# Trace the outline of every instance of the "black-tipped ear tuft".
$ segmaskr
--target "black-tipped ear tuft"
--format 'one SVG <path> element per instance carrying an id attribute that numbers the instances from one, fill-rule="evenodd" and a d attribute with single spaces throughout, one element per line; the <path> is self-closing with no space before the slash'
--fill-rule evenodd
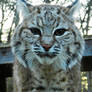
<path id="1" fill-rule="evenodd" d="M 67 14 L 72 16 L 77 10 L 80 6 L 80 1 L 79 0 L 75 0 L 74 4 L 73 2 L 71 6 L 70 4 L 67 8 L 68 8 L 68 10 Z"/>
<path id="2" fill-rule="evenodd" d="M 20 24 L 29 13 L 29 9 L 28 8 L 29 4 L 24 0 L 17 0 L 16 5 L 16 10 L 19 16 L 19 22 Z M 31 6 L 31 5 L 30 4 L 30 6 Z"/>

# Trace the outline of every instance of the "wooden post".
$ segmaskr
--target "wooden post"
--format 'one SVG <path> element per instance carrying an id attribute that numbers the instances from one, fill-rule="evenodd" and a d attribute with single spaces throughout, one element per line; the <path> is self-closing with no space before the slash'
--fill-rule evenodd
<path id="1" fill-rule="evenodd" d="M 92 92 L 91 85 L 92 85 L 91 82 L 91 72 L 88 72 L 87 74 L 88 86 L 88 92 Z"/>
<path id="2" fill-rule="evenodd" d="M 1 78 L 3 77 L 0 77 L 0 92 L 6 92 L 6 78 L 5 77 Z"/>
<path id="3" fill-rule="evenodd" d="M 6 78 L 9 77 L 13 76 L 12 75 L 12 64 L 0 64 L 0 92 L 8 92 L 6 91 L 7 89 L 6 82 Z"/>

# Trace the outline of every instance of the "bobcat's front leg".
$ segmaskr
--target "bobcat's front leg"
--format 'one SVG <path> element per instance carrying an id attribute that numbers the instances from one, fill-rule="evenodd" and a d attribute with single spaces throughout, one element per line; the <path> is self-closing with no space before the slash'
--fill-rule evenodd
<path id="1" fill-rule="evenodd" d="M 28 78 L 27 79 L 28 75 L 27 77 L 28 71 L 17 61 L 14 62 L 13 72 L 13 76 L 14 88 L 14 92 L 31 92 L 33 91 L 29 91 Z M 31 76 L 30 75 L 30 77 L 31 77 Z"/>
<path id="2" fill-rule="evenodd" d="M 34 77 L 29 69 L 26 68 L 17 61 L 14 62 L 13 73 L 14 87 L 14 92 L 41 92 L 36 90 L 38 89 L 35 88 L 37 88 L 35 83 L 37 83 L 37 81 L 35 77 L 34 79 Z M 36 81 L 34 81 L 35 79 Z M 39 80 L 38 81 L 39 83 Z"/>

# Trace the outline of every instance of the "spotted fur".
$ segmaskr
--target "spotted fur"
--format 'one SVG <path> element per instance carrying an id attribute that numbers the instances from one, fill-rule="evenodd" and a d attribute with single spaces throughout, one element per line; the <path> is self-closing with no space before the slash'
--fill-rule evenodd
<path id="1" fill-rule="evenodd" d="M 80 92 L 80 62 L 82 57 L 84 46 L 84 41 L 80 34 L 79 30 L 77 28 L 74 23 L 72 15 L 73 15 L 74 10 L 73 6 L 69 7 L 63 7 L 56 5 L 43 5 L 33 6 L 28 4 L 21 0 L 17 0 L 17 11 L 19 15 L 20 18 L 19 23 L 15 30 L 11 40 L 11 47 L 16 59 L 14 63 L 14 92 Z"/>

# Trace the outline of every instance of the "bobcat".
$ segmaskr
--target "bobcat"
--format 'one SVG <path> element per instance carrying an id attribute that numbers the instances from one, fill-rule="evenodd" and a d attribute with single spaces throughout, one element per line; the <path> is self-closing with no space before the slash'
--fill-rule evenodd
<path id="1" fill-rule="evenodd" d="M 78 0 L 77 0 L 71 5 L 67 7 L 65 7 L 57 5 L 50 5 L 48 4 L 32 6 L 25 1 L 23 0 L 17 0 L 17 4 L 16 2 L 17 8 L 17 12 L 19 16 L 19 21 L 18 25 L 15 30 L 11 40 L 11 43 L 12 51 L 15 56 L 14 69 L 13 73 L 14 81 L 14 92 L 81 92 L 80 89 L 80 64 L 84 48 L 84 41 L 79 31 L 75 25 L 73 19 L 73 15 L 77 6 Z"/>

